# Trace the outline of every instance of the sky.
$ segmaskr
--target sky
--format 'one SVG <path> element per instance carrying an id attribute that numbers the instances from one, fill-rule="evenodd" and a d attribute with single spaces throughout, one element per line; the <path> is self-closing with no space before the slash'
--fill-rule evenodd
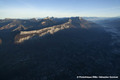
<path id="1" fill-rule="evenodd" d="M 1 19 L 8 18 L 42 18 L 47 16 L 52 17 L 72 17 L 76 16 L 85 17 L 113 17 L 120 16 L 120 0 L 0 0 L 0 17 Z"/>

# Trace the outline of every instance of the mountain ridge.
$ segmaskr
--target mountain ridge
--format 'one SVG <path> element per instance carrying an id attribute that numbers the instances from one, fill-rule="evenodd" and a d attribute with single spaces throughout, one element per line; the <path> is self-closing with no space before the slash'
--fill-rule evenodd
<path id="1" fill-rule="evenodd" d="M 74 17 L 66 18 L 62 18 L 46 17 L 48 18 L 38 19 L 34 19 L 36 18 L 26 20 L 22 19 L 7 19 L 0 21 L 1 24 L 5 24 L 4 25 L 0 27 L 0 32 L 2 37 L 3 36 L 2 33 L 7 34 L 7 33 L 13 35 L 11 37 L 12 39 L 12 41 L 14 37 L 14 41 L 11 42 L 14 42 L 16 44 L 21 43 L 27 40 L 29 40 L 35 37 L 36 36 L 43 37 L 43 36 L 51 34 L 51 35 L 57 32 L 62 30 L 71 28 L 84 29 L 95 29 L 97 31 L 98 28 L 100 31 L 101 26 L 94 23 L 90 21 L 88 21 L 84 19 L 81 17 Z M 10 37 L 11 36 L 6 35 L 6 37 Z M 3 39 L 2 39 L 3 41 L 5 40 Z M 11 33 L 12 31 L 12 34 Z"/>
<path id="2" fill-rule="evenodd" d="M 51 25 L 45 26 L 35 26 L 40 24 L 44 21 L 47 21 L 49 24 L 49 19 L 45 19 L 37 20 L 33 19 L 27 20 L 20 20 L 24 26 L 24 27 L 28 28 L 26 30 L 22 29 L 17 26 L 20 29 L 13 31 L 15 29 L 8 29 L 0 30 L 0 37 L 2 40 L 2 45 L 0 45 L 0 73 L 1 75 L 0 80 L 34 80 L 32 79 L 39 80 L 47 79 L 50 80 L 76 80 L 76 76 L 79 74 L 80 75 L 98 75 L 98 76 L 102 74 L 106 75 L 107 74 L 113 75 L 119 73 L 120 68 L 118 63 L 120 58 L 119 58 L 117 54 L 113 54 L 113 47 L 115 46 L 110 45 L 112 41 L 111 36 L 111 34 L 104 30 L 104 27 L 90 21 L 88 21 L 78 17 L 73 17 L 69 18 L 64 18 L 60 19 L 52 18 L 51 20 L 55 21 L 55 25 L 53 22 Z M 14 43 L 25 37 L 30 38 L 27 40 L 22 39 L 24 40 L 18 44 L 19 43 Z M 4 23 L 0 22 L 3 24 L 8 24 L 9 21 L 5 21 L 3 20 Z M 117 68 L 113 68 L 115 64 Z M 42 34 L 43 33 L 46 35 L 42 36 Z M 32 25 L 33 27 L 29 26 Z M 26 22 L 25 24 L 23 23 Z"/>

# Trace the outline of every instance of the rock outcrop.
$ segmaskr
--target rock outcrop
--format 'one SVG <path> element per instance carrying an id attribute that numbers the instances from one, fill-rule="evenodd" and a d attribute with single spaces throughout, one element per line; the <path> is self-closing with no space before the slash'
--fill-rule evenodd
<path id="1" fill-rule="evenodd" d="M 76 27 L 72 25 L 71 22 L 73 20 L 70 19 L 69 21 L 63 24 L 50 27 L 44 28 L 39 30 L 25 31 L 21 31 L 20 34 L 18 34 L 15 38 L 15 43 L 20 43 L 24 42 L 24 41 L 29 39 L 33 37 L 34 36 L 39 35 L 37 36 L 41 37 L 47 34 L 53 34 L 61 30 L 70 28 L 74 27 Z"/>
<path id="2" fill-rule="evenodd" d="M 80 17 L 73 17 L 69 18 L 67 22 L 64 23 L 59 25 L 55 25 L 50 27 L 44 27 L 46 28 L 43 27 L 42 29 L 32 30 L 24 31 L 20 31 L 20 32 L 15 38 L 15 43 L 21 43 L 27 40 L 31 39 L 35 36 L 39 36 L 40 37 L 44 36 L 48 34 L 53 34 L 61 30 L 72 28 L 78 28 L 82 29 L 83 28 L 88 29 L 88 28 L 96 26 L 97 25 L 93 23 L 85 20 Z M 41 22 L 44 24 L 45 24 L 45 22 Z"/>
<path id="3" fill-rule="evenodd" d="M 46 17 L 48 18 L 38 19 L 34 19 L 36 18 L 30 19 L 10 19 L 0 20 L 0 31 L 3 30 L 7 30 L 12 32 L 13 31 L 29 30 L 36 30 L 44 28 L 51 26 L 63 24 L 63 23 L 67 22 L 67 21 L 69 18 L 66 19 L 62 18 L 61 19 L 57 18 L 52 18 Z"/>

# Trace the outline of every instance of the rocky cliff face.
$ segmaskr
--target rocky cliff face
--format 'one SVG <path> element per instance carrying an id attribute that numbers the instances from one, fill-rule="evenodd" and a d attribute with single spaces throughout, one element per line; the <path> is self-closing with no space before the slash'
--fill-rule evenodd
<path id="1" fill-rule="evenodd" d="M 49 35 L 51 35 L 59 31 L 61 31 L 65 29 L 74 28 L 84 29 L 88 29 L 92 27 L 92 28 L 97 26 L 98 28 L 98 25 L 89 21 L 87 21 L 80 17 L 63 18 L 55 18 L 51 17 L 53 18 L 36 19 L 27 19 L 29 20 L 21 19 L 10 19 L 0 20 L 0 32 L 2 36 L 3 36 L 2 34 L 4 33 L 4 35 L 6 30 L 9 31 L 8 33 L 7 31 L 6 37 L 8 37 L 13 38 L 14 36 L 14 43 L 21 43 L 27 40 L 33 39 L 36 36 L 41 37 L 47 35 L 51 34 Z M 7 35 L 9 32 L 11 33 L 12 31 L 12 37 L 11 37 Z M 3 33 L 1 33 L 2 31 Z"/>
<path id="2" fill-rule="evenodd" d="M 71 24 L 71 20 L 72 22 L 71 18 L 69 21 L 63 24 L 50 27 L 44 28 L 39 30 L 25 31 L 21 31 L 20 34 L 18 34 L 15 38 L 15 43 L 20 43 L 25 41 L 26 40 L 30 39 L 35 36 L 38 35 L 40 37 L 41 37 L 48 34 L 53 34 L 61 30 L 75 27 L 75 26 Z"/>
<path id="3" fill-rule="evenodd" d="M 67 22 L 64 23 L 59 25 L 55 25 L 50 27 L 50 26 L 37 30 L 32 30 L 24 31 L 20 31 L 20 33 L 19 34 L 15 36 L 15 43 L 21 43 L 27 40 L 31 39 L 35 36 L 39 36 L 40 37 L 44 36 L 48 34 L 52 34 L 51 35 L 57 32 L 65 29 L 74 28 L 79 28 L 83 29 L 81 28 L 87 29 L 93 27 L 95 27 L 97 25 L 93 23 L 85 20 L 79 17 L 71 17 L 73 18 L 69 18 Z M 42 22 L 44 25 L 45 23 L 44 21 L 44 23 Z"/>
<path id="4" fill-rule="evenodd" d="M 0 20 L 0 25 L 1 23 L 0 28 L 0 30 L 5 30 L 14 31 L 29 30 L 35 30 L 44 28 L 50 26 L 63 24 L 63 23 L 67 22 L 67 19 L 63 19 L 53 18 L 45 18 L 43 19 L 10 19 Z"/>

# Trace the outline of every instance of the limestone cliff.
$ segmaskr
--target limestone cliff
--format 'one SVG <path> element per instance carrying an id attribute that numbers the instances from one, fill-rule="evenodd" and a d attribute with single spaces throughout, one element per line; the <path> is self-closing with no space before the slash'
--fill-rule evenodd
<path id="1" fill-rule="evenodd" d="M 71 22 L 73 20 L 69 20 L 69 21 L 63 24 L 50 27 L 44 28 L 39 30 L 25 31 L 21 31 L 20 34 L 18 34 L 15 38 L 15 43 L 21 43 L 25 41 L 26 40 L 28 40 L 34 36 L 38 35 L 39 37 L 43 36 L 47 34 L 53 34 L 61 30 L 70 28 L 74 27 L 76 27 L 72 25 Z"/>

